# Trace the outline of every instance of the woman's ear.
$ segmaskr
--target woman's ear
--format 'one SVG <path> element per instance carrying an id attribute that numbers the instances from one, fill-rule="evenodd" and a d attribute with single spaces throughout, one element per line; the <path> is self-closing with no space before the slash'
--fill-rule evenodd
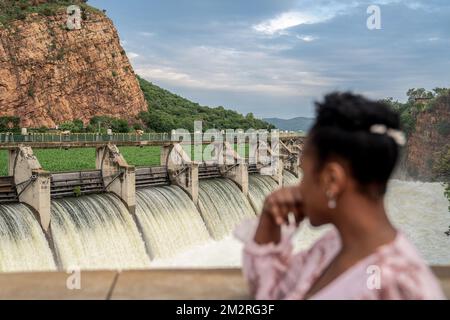
<path id="1" fill-rule="evenodd" d="M 324 192 L 331 197 L 336 198 L 342 193 L 346 186 L 348 177 L 347 178 L 347 173 L 344 167 L 338 162 L 333 161 L 327 163 L 324 167 L 322 171 L 322 177 L 323 185 L 325 189 Z"/>

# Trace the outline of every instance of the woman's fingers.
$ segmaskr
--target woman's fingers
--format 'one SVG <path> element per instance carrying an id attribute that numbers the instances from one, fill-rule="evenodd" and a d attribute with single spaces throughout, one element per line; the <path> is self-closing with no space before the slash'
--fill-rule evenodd
<path id="1" fill-rule="evenodd" d="M 297 188 L 293 187 L 294 188 L 284 188 L 277 191 L 268 196 L 264 204 L 263 213 L 268 214 L 272 217 L 274 222 L 278 225 L 287 224 L 289 223 L 289 213 L 293 213 L 295 217 L 296 223 L 298 225 L 302 219 L 301 206 L 301 198 Z"/>
<path id="2" fill-rule="evenodd" d="M 293 213 L 296 219 L 296 221 L 297 227 L 300 223 L 304 218 L 303 205 L 302 198 L 300 193 L 297 188 L 297 190 L 293 190 L 294 203 Z"/>

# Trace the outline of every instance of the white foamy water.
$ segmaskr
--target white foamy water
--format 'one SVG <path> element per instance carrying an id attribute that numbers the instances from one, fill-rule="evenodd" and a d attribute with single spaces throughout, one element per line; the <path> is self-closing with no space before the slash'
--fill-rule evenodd
<path id="1" fill-rule="evenodd" d="M 264 201 L 267 196 L 272 192 L 278 188 L 278 183 L 274 179 L 269 176 L 265 176 L 257 174 L 253 175 L 249 175 L 249 199 L 251 204 L 255 211 L 258 215 L 261 213 Z"/>
<path id="2" fill-rule="evenodd" d="M 0 206 L 0 272 L 48 271 L 57 270 L 52 253 L 39 223 L 29 208 L 22 204 L 5 204 Z"/>
<path id="3" fill-rule="evenodd" d="M 286 186 L 292 186 L 297 184 L 300 182 L 301 178 L 302 177 L 298 178 L 295 175 L 290 172 L 285 170 L 284 172 L 283 170 L 283 185 Z"/>
<path id="4" fill-rule="evenodd" d="M 231 235 L 219 241 L 210 241 L 204 244 L 195 246 L 171 258 L 153 260 L 151 264 L 151 268 L 159 269 L 162 268 L 233 268 L 242 266 L 242 254 L 243 244 Z M 294 245 L 295 251 L 306 249 L 314 243 L 327 229 L 327 227 L 317 228 L 313 228 L 307 221 L 302 224 L 294 238 Z"/>
<path id="5" fill-rule="evenodd" d="M 448 210 L 448 202 L 443 193 L 444 189 L 440 183 L 430 183 L 412 182 L 393 180 L 390 184 L 388 194 L 386 198 L 387 208 L 390 217 L 393 223 L 406 234 L 417 247 L 426 261 L 432 265 L 443 264 L 450 265 L 450 237 L 444 235 L 450 224 L 450 214 Z M 195 268 L 218 267 L 241 267 L 242 244 L 231 236 L 219 241 L 211 241 L 203 245 L 194 247 L 170 259 L 152 261 L 152 267 L 157 268 L 191 267 Z M 294 238 L 295 250 L 306 250 L 327 231 L 327 227 L 313 228 L 306 222 L 302 225 Z"/>
<path id="6" fill-rule="evenodd" d="M 206 268 L 237 267 L 241 266 L 242 244 L 231 236 L 232 229 L 244 218 L 256 217 L 249 202 L 234 183 L 226 178 L 200 181 L 200 213 L 189 199 L 179 188 L 173 187 L 152 188 L 138 193 L 138 218 L 144 234 L 140 235 L 130 213 L 118 198 L 110 194 L 94 195 L 52 201 L 52 213 L 51 228 L 58 262 L 65 268 L 79 266 L 84 269 L 126 269 L 159 268 Z M 427 262 L 433 265 L 450 264 L 450 237 L 444 235 L 450 225 L 450 217 L 447 200 L 444 196 L 444 187 L 439 183 L 425 183 L 394 180 L 390 183 L 386 202 L 388 213 L 393 223 L 411 239 Z M 45 236 L 32 212 L 24 204 L 0 205 L 0 271 L 35 271 L 55 269 L 55 264 Z M 304 222 L 294 238 L 296 250 L 308 249 L 328 228 L 315 229 Z M 146 253 L 143 238 L 147 243 L 152 255 L 160 257 L 152 261 Z M 253 197 L 258 200 L 257 206 L 262 205 L 263 197 Z M 254 178 L 252 184 L 267 183 Z M 216 240 L 208 239 L 207 228 Z"/>
<path id="7" fill-rule="evenodd" d="M 137 190 L 136 197 L 137 202 L 136 209 L 136 217 L 142 229 L 142 234 L 146 243 L 148 251 L 152 259 L 173 256 L 179 252 L 198 244 L 207 242 L 210 238 L 209 234 L 199 212 L 187 194 L 180 188 L 176 186 L 166 186 L 162 187 L 154 187 Z"/>
<path id="8" fill-rule="evenodd" d="M 209 232 L 213 239 L 218 240 L 222 239 L 232 232 L 232 231 L 241 220 L 250 217 L 254 217 L 255 213 L 249 201 L 244 195 L 235 183 L 228 179 L 209 179 L 199 181 L 199 198 L 198 205 L 203 219 Z"/>
<path id="9" fill-rule="evenodd" d="M 166 259 L 157 259 L 152 261 L 151 268 L 219 268 L 236 267 L 241 265 L 242 245 L 237 239 L 230 235 L 222 240 L 216 241 L 212 240 L 204 244 L 194 246 L 179 254 L 174 257 Z"/>
<path id="10" fill-rule="evenodd" d="M 450 225 L 450 213 L 448 210 L 448 201 L 444 195 L 444 186 L 440 183 L 406 182 L 404 181 L 394 180 L 390 183 L 386 202 L 387 210 L 392 222 L 405 233 L 408 238 L 413 242 L 426 261 L 433 265 L 440 264 L 450 265 L 450 237 L 445 234 Z"/>
<path id="11" fill-rule="evenodd" d="M 146 253 L 145 246 L 131 215 L 123 203 L 115 196 L 111 194 L 100 194 L 73 198 L 65 198 L 52 201 L 51 212 L 51 228 L 58 260 L 64 269 L 77 267 L 86 270 L 103 269 L 107 270 L 114 269 L 142 269 L 149 266 L 150 260 Z"/>

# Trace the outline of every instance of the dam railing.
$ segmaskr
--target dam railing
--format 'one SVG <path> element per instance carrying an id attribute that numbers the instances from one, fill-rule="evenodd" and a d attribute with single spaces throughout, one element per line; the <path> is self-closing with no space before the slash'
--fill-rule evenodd
<path id="1" fill-rule="evenodd" d="M 0 133 L 0 149 L 8 149 L 22 144 L 38 148 L 83 147 L 94 147 L 108 143 L 112 143 L 120 146 L 165 145 L 179 140 L 174 136 L 168 133 L 145 133 L 141 134 L 135 133 L 114 133 L 110 134 L 90 133 L 72 133 L 68 134 L 58 133 L 30 133 L 25 135 L 9 133 Z M 279 138 L 284 141 L 291 139 L 300 138 L 304 136 L 299 133 L 280 133 Z M 203 144 L 208 144 L 215 140 L 213 135 L 203 134 L 202 140 Z M 194 140 L 194 133 L 190 138 L 193 143 Z M 226 141 L 226 136 L 223 134 L 223 140 Z M 271 139 L 270 133 L 267 139 Z"/>
<path id="2" fill-rule="evenodd" d="M 115 133 L 111 134 L 89 133 L 73 133 L 69 134 L 43 133 L 31 133 L 26 135 L 5 133 L 0 133 L 0 143 L 28 143 L 57 142 L 101 142 L 105 143 L 112 142 L 128 142 L 151 141 L 170 141 L 170 134 L 166 133 L 145 133 L 141 134 L 133 133 Z"/>

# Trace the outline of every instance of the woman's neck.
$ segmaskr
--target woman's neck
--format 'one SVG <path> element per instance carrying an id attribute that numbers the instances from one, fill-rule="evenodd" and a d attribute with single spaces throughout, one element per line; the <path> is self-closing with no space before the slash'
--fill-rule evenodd
<path id="1" fill-rule="evenodd" d="M 386 214 L 383 199 L 373 200 L 361 195 L 353 195 L 350 197 L 343 197 L 339 199 L 339 212 L 337 212 L 333 223 L 339 231 L 341 238 L 343 252 L 351 252 L 363 254 L 374 250 L 380 246 L 391 242 L 395 239 L 397 232 L 390 222 Z"/>

